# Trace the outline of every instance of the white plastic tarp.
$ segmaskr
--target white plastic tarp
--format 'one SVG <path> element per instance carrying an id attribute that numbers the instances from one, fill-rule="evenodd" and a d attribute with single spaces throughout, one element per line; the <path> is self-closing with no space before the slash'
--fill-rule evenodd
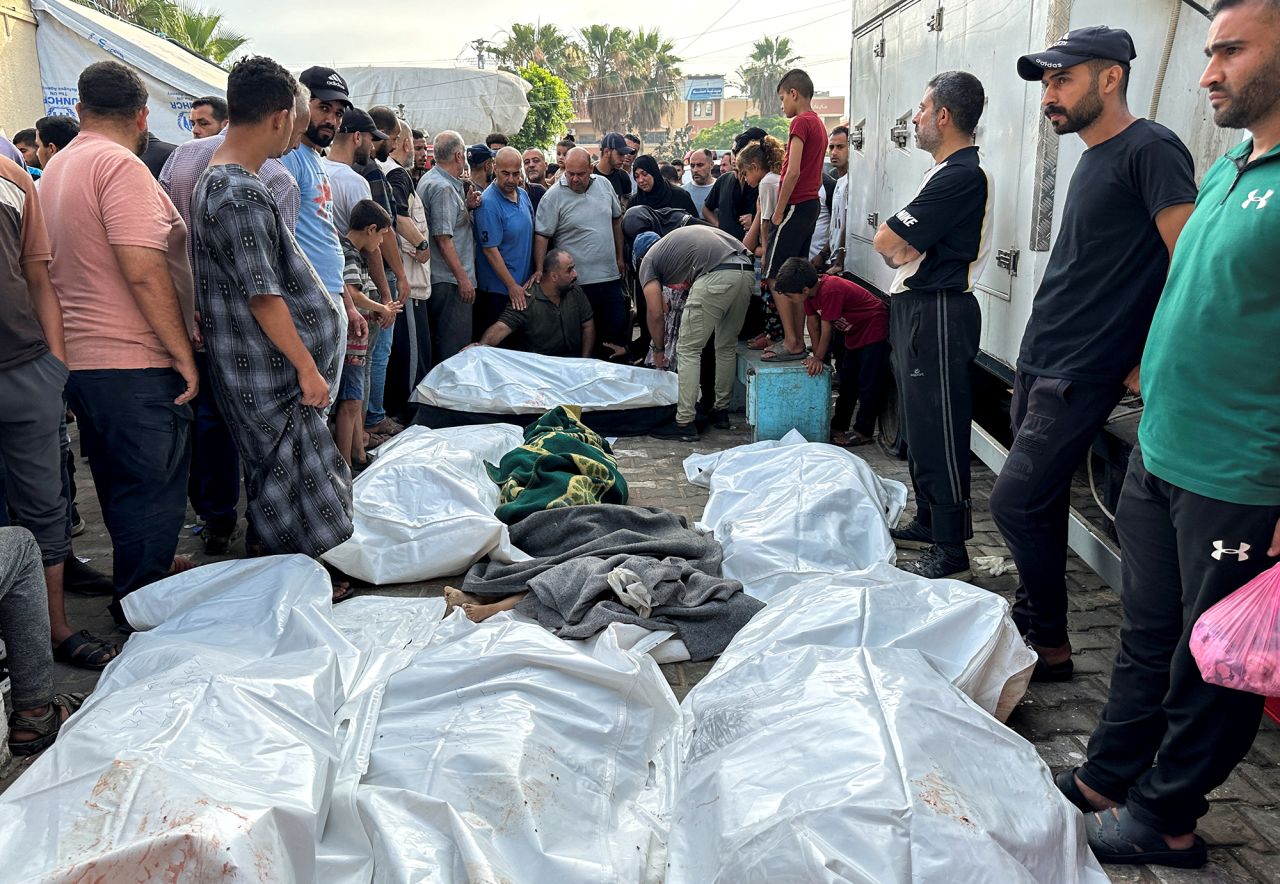
<path id="1" fill-rule="evenodd" d="M 900 482 L 879 478 L 863 460 L 842 448 L 820 443 L 808 443 L 794 430 L 781 440 L 756 443 L 709 455 L 692 455 L 684 461 L 688 480 L 712 490 L 698 526 L 713 532 L 724 548 L 723 575 L 741 581 L 749 594 L 766 601 L 777 593 L 808 577 L 863 569 L 880 562 L 894 563 L 897 554 L 888 530 L 898 519 L 906 503 L 906 488 Z"/>
<path id="2" fill-rule="evenodd" d="M 502 132 L 513 135 L 521 129 L 529 107 L 526 94 L 532 87 L 519 76 L 505 71 L 470 68 L 443 68 L 419 66 L 367 66 L 337 68 L 347 81 L 353 103 L 362 108 L 380 104 L 394 108 L 403 105 L 404 116 L 414 127 L 425 130 L 432 136 L 445 129 L 457 130 L 467 144 L 483 143 L 489 133 Z"/>
<path id="3" fill-rule="evenodd" d="M 485 471 L 484 461 L 495 463 L 523 442 L 523 431 L 511 424 L 493 424 L 434 430 L 414 425 L 377 449 L 373 464 L 354 481 L 354 533 L 348 540 L 324 554 L 324 560 L 356 579 L 379 585 L 418 581 L 459 574 L 487 554 L 499 562 L 523 561 L 529 557 L 511 545 L 508 527 L 493 514 L 498 504 L 498 488 Z"/>
<path id="4" fill-rule="evenodd" d="M 802 647 L 830 648 L 838 651 L 859 647 L 895 647 L 920 650 L 935 669 L 980 706 L 1003 722 L 1025 693 L 1036 658 L 1020 636 L 1009 615 L 1009 603 L 999 595 L 956 580 L 927 580 L 882 563 L 865 570 L 810 579 L 778 594 L 733 639 L 702 684 L 724 678 L 738 666 L 757 658 Z"/>
<path id="5" fill-rule="evenodd" d="M 838 648 L 808 646 L 757 656 L 696 687 L 685 700 L 686 718 L 692 723 L 672 817 L 668 884 L 818 884 L 822 882 L 949 884 L 959 881 L 1102 884 L 1108 880 L 1086 845 L 1082 815 L 1060 795 L 1034 746 L 998 723 L 937 672 L 920 651 L 895 648 Z"/>
<path id="6" fill-rule="evenodd" d="M 315 846 L 327 806 L 335 756 L 334 715 L 357 668 L 357 652 L 330 621 L 331 583 L 324 569 L 306 557 L 288 556 L 213 564 L 152 584 L 124 600 L 125 612 L 136 626 L 156 628 L 132 635 L 83 708 L 64 727 L 56 743 L 0 797 L 0 848 L 6 881 L 242 881 L 309 882 L 315 880 Z"/>
<path id="7" fill-rule="evenodd" d="M 208 95 L 226 96 L 227 71 L 158 35 L 69 0 L 32 0 L 31 6 L 38 23 L 36 40 L 45 111 L 49 115 L 75 116 L 74 106 L 79 99 L 77 82 L 80 73 L 91 63 L 106 60 L 119 60 L 139 73 L 148 91 L 149 127 L 159 139 L 179 143 L 190 139 L 192 130 L 190 115 L 192 99 Z"/>
<path id="8" fill-rule="evenodd" d="M 578 405 L 585 411 L 604 411 L 675 405 L 679 393 L 676 373 L 615 364 L 593 359 L 553 357 L 492 347 L 469 348 L 436 366 L 420 383 L 412 400 L 445 409 L 494 414 L 540 414 L 559 405 Z"/>

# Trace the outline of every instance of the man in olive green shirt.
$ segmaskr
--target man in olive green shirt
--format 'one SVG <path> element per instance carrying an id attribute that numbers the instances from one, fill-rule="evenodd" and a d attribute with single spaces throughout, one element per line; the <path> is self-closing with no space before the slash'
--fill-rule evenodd
<path id="1" fill-rule="evenodd" d="M 1262 715 L 1264 697 L 1204 682 L 1188 644 L 1192 628 L 1206 610 L 1278 562 L 1280 547 L 1280 278 L 1273 254 L 1280 239 L 1280 0 L 1217 0 L 1207 46 L 1209 62 L 1199 85 L 1207 88 L 1217 126 L 1251 131 L 1251 139 L 1231 150 L 1206 173 L 1196 205 L 1174 251 L 1168 279 L 1152 324 L 1139 374 L 1145 409 L 1115 519 L 1123 554 L 1123 625 L 1107 703 L 1081 769 L 1058 776 L 1059 788 L 1086 813 L 1088 842 L 1101 861 L 1197 867 L 1207 862 L 1205 842 L 1195 835 L 1196 821 L 1208 811 L 1207 793 L 1222 784 L 1250 748 Z"/>
<path id="2" fill-rule="evenodd" d="M 585 294 L 577 284 L 577 275 L 574 259 L 565 250 L 553 249 L 545 255 L 541 281 L 531 288 L 525 309 L 508 306 L 494 323 L 487 329 L 479 342 L 480 346 L 496 346 L 514 333 L 523 333 L 520 349 L 542 355 L 562 357 L 590 357 L 595 345 L 595 332 L 592 308 Z"/>

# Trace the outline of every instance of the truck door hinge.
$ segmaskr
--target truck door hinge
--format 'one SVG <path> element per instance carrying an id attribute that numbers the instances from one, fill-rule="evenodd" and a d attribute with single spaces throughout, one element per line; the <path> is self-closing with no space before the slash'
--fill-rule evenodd
<path id="1" fill-rule="evenodd" d="M 1018 269 L 1020 254 L 1020 250 L 1016 249 L 998 249 L 996 255 L 996 261 L 997 265 L 1008 272 L 1011 277 L 1016 277 L 1018 273 Z"/>
<path id="2" fill-rule="evenodd" d="M 927 27 L 930 32 L 939 32 L 943 29 L 944 11 L 943 7 L 939 6 L 936 11 L 929 19 L 927 23 Z"/>
<path id="3" fill-rule="evenodd" d="M 874 58 L 882 58 L 885 56 L 886 46 L 885 40 L 882 36 L 877 42 L 873 44 L 872 50 Z"/>
<path id="4" fill-rule="evenodd" d="M 865 218 L 867 225 L 873 228 L 878 228 L 879 224 L 879 217 L 878 213 L 868 213 Z"/>

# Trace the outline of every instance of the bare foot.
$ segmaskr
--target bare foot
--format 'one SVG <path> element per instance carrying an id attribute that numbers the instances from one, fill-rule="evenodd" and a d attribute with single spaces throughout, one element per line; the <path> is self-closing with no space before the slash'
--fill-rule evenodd
<path id="1" fill-rule="evenodd" d="M 462 603 L 461 606 L 470 621 L 479 623 L 498 613 L 513 609 L 527 594 L 527 592 L 513 595 L 492 603 L 484 604 L 473 602 Z"/>
<path id="2" fill-rule="evenodd" d="M 1119 804 L 1107 798 L 1100 793 L 1084 784 L 1077 774 L 1074 777 L 1075 783 L 1088 802 L 1098 811 L 1117 808 Z"/>
<path id="3" fill-rule="evenodd" d="M 478 597 L 465 593 L 454 587 L 450 586 L 446 586 L 444 590 L 444 597 L 446 601 L 446 606 L 445 617 L 449 616 L 456 607 L 464 607 L 469 604 L 480 604 L 480 600 Z"/>

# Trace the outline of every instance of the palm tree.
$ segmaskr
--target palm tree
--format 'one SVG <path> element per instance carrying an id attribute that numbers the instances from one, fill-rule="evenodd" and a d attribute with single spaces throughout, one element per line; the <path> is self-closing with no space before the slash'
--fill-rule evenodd
<path id="1" fill-rule="evenodd" d="M 221 14 L 213 10 L 205 10 L 183 4 L 174 4 L 169 14 L 166 30 L 167 35 L 176 42 L 217 64 L 222 64 L 248 41 L 247 36 L 224 27 Z"/>
<path id="2" fill-rule="evenodd" d="M 678 84 L 681 78 L 680 58 L 675 55 L 673 42 L 663 38 L 657 29 L 647 31 L 641 29 L 633 36 L 627 61 L 628 115 L 629 128 L 640 131 L 660 128 L 669 109 L 676 99 Z"/>
<path id="3" fill-rule="evenodd" d="M 536 64 L 548 70 L 566 82 L 573 90 L 588 76 L 581 48 L 554 24 L 525 24 L 517 23 L 512 25 L 505 43 L 496 47 L 490 46 L 489 51 L 496 57 L 503 68 L 515 72 L 529 64 Z"/>
<path id="4" fill-rule="evenodd" d="M 801 61 L 800 57 L 793 54 L 790 39 L 785 37 L 774 38 L 766 36 L 756 42 L 746 64 L 737 69 L 738 85 L 755 104 L 760 116 L 771 116 L 777 112 L 776 97 L 776 85 L 785 73 Z"/>
<path id="5" fill-rule="evenodd" d="M 621 131 L 628 119 L 630 78 L 626 73 L 631 63 L 629 52 L 632 40 L 632 32 L 625 28 L 602 25 L 592 25 L 581 31 L 581 45 L 588 74 L 579 87 L 579 97 L 585 101 L 586 110 L 596 129 L 602 132 Z"/>

